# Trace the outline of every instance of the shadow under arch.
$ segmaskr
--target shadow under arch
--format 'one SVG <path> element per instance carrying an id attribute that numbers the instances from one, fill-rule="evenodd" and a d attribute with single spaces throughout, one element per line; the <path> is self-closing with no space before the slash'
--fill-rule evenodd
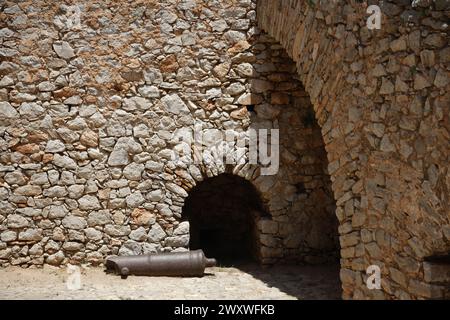
<path id="1" fill-rule="evenodd" d="M 191 189 L 183 207 L 182 216 L 184 220 L 188 220 L 190 224 L 190 250 L 203 249 L 206 255 L 217 259 L 220 265 L 233 265 L 251 261 L 259 261 L 259 247 L 256 222 L 259 218 L 268 216 L 258 192 L 251 182 L 239 176 L 228 173 L 223 173 L 204 180 Z"/>
<path id="2" fill-rule="evenodd" d="M 302 265 L 286 262 L 282 262 L 269 265 L 261 264 L 260 249 L 260 231 L 257 227 L 257 220 L 271 218 L 260 193 L 252 183 L 244 178 L 230 173 L 222 173 L 217 176 L 206 178 L 190 190 L 184 204 L 182 215 L 183 219 L 189 221 L 190 227 L 190 250 L 202 249 L 208 257 L 216 258 L 221 268 L 212 272 L 236 273 L 237 280 L 244 273 L 261 282 L 266 286 L 274 289 L 271 293 L 275 296 L 282 292 L 298 299 L 340 299 L 339 266 L 335 264 L 313 265 Z"/>

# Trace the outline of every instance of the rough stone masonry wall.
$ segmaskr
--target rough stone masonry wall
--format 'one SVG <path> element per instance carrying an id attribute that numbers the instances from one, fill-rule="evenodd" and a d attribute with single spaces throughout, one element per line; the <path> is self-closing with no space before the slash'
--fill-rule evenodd
<path id="1" fill-rule="evenodd" d="M 1 1 L 0 22 L 0 265 L 39 266 L 43 264 L 89 263 L 98 264 L 109 254 L 136 254 L 160 251 L 186 250 L 189 243 L 189 224 L 181 220 L 182 207 L 190 189 L 200 181 L 227 171 L 211 152 L 208 162 L 201 165 L 170 160 L 174 150 L 182 146 L 176 137 L 195 123 L 211 128 L 232 130 L 236 136 L 246 137 L 245 130 L 250 126 L 281 129 L 282 164 L 278 175 L 261 177 L 258 167 L 246 165 L 233 166 L 227 170 L 251 181 L 256 185 L 271 217 L 259 220 L 262 262 L 274 262 L 288 258 L 313 262 L 326 260 L 336 251 L 334 209 L 320 130 L 311 117 L 312 107 L 306 94 L 296 79 L 295 65 L 275 41 L 259 33 L 256 24 L 256 3 L 249 0 L 231 1 L 76 1 L 81 13 L 80 26 L 67 24 L 65 8 L 59 1 Z M 255 112 L 247 112 L 248 106 L 253 106 Z"/>
<path id="2" fill-rule="evenodd" d="M 414 1 L 414 8 L 409 1 L 368 1 L 381 7 L 382 15 L 381 30 L 367 30 L 367 1 L 342 1 L 260 0 L 257 5 L 259 26 L 282 44 L 296 64 L 300 78 L 311 98 L 325 141 L 333 190 L 337 206 L 341 251 L 341 276 L 344 298 L 442 298 L 445 294 L 445 284 L 439 282 L 439 276 L 431 274 L 425 257 L 449 253 L 450 243 L 449 97 L 450 93 L 448 31 L 449 1 Z M 365 284 L 367 267 L 374 264 L 381 267 L 381 290 L 368 290 Z M 445 270 L 440 280 L 445 280 Z"/>
<path id="3" fill-rule="evenodd" d="M 271 236 L 263 231 L 262 252 L 266 262 L 274 262 L 281 257 L 286 259 L 310 263 L 319 263 L 337 260 L 339 246 L 337 236 L 338 223 L 335 214 L 335 202 L 333 198 L 330 179 L 327 170 L 327 161 L 320 129 L 315 118 L 310 99 L 299 80 L 295 63 L 288 57 L 286 52 L 274 39 L 264 34 L 258 37 L 252 51 L 258 59 L 255 64 L 255 72 L 250 82 L 253 96 L 254 110 L 250 115 L 251 127 L 256 129 L 263 128 L 278 128 L 280 132 L 280 170 L 276 176 L 260 176 L 252 180 L 266 202 L 273 222 L 262 221 L 266 224 L 277 223 Z"/>

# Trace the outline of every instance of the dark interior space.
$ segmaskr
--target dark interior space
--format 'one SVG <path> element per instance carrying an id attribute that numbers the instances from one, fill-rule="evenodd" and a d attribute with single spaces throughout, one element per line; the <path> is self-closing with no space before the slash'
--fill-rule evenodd
<path id="1" fill-rule="evenodd" d="M 258 193 L 251 183 L 241 177 L 230 174 L 223 174 L 205 180 L 192 189 L 185 203 L 183 210 L 183 219 L 190 221 L 190 250 L 202 249 L 208 257 L 216 258 L 221 266 L 234 265 L 257 260 L 258 253 L 255 220 L 264 210 Z"/>

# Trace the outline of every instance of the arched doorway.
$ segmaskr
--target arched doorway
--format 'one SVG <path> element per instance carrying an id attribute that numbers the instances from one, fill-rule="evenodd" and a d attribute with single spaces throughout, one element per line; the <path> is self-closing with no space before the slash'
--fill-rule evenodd
<path id="1" fill-rule="evenodd" d="M 190 222 L 190 250 L 203 249 L 206 255 L 216 258 L 222 265 L 239 263 L 258 259 L 259 253 L 256 220 L 264 214 L 263 206 L 257 191 L 251 183 L 243 178 L 230 174 L 225 173 L 203 181 L 191 190 L 183 208 L 183 218 Z"/>

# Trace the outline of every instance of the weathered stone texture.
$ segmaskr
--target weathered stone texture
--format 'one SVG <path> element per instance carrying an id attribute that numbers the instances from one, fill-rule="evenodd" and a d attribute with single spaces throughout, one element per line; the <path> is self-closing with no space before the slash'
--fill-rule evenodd
<path id="1" fill-rule="evenodd" d="M 66 14 L 67 7 L 54 1 L 32 0 L 23 2 L 4 1 L 0 6 L 0 266 L 81 263 L 100 264 L 107 255 L 183 250 L 189 243 L 189 226 L 183 221 L 182 208 L 190 190 L 205 179 L 229 172 L 246 179 L 258 189 L 268 215 L 257 220 L 259 259 L 266 264 L 289 260 L 318 264 L 341 256 L 341 276 L 344 298 L 433 298 L 445 295 L 438 284 L 433 283 L 425 257 L 450 252 L 449 89 L 448 7 L 441 1 L 414 6 L 383 1 L 381 30 L 367 30 L 365 2 L 287 0 L 161 1 L 78 1 L 80 25 Z M 184 149 L 179 138 L 187 135 L 184 129 L 196 126 L 206 129 L 231 130 L 234 136 L 246 137 L 247 128 L 280 129 L 280 169 L 275 176 L 262 176 L 258 166 L 242 165 L 225 166 L 212 151 L 200 166 L 183 157 L 174 160 L 174 151 Z M 366 268 L 373 263 L 382 266 L 382 290 L 368 290 L 364 282 Z"/>
<path id="2" fill-rule="evenodd" d="M 259 26 L 280 42 L 297 65 L 297 70 L 301 80 L 310 96 L 325 142 L 334 196 L 337 206 L 336 213 L 340 222 L 341 264 L 341 276 L 344 298 L 418 298 L 443 297 L 442 292 L 424 280 L 424 257 L 449 253 L 449 239 L 445 232 L 450 222 L 448 191 L 450 185 L 448 159 L 449 124 L 448 113 L 449 98 L 448 73 L 448 27 L 444 22 L 448 17 L 448 5 L 430 1 L 423 5 L 430 11 L 424 16 L 407 2 L 402 4 L 390 2 L 380 3 L 382 14 L 382 29 L 368 30 L 365 23 L 368 16 L 365 3 L 344 4 L 336 1 L 281 1 L 260 0 L 257 5 Z M 382 268 L 382 290 L 367 290 L 364 281 L 366 268 L 374 263 Z"/>

